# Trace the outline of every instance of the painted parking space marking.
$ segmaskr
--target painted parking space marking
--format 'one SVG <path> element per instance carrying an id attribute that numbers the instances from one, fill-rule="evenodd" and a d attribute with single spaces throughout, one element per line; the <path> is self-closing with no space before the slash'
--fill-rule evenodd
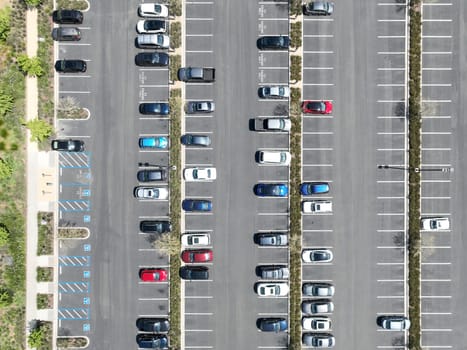
<path id="1" fill-rule="evenodd" d="M 58 203 L 61 211 L 68 212 L 90 211 L 91 204 L 89 200 L 59 200 Z"/>
<path id="2" fill-rule="evenodd" d="M 91 152 L 59 152 L 59 168 L 91 168 Z"/>
<path id="3" fill-rule="evenodd" d="M 91 262 L 91 256 L 59 256 L 58 258 L 59 262 L 59 266 L 74 266 L 72 267 L 78 266 L 76 267 L 90 266 Z"/>
<path id="4" fill-rule="evenodd" d="M 88 282 L 59 282 L 58 285 L 59 293 L 89 293 L 90 289 L 90 283 Z"/>
<path id="5" fill-rule="evenodd" d="M 90 318 L 90 309 L 88 308 L 59 308 L 58 311 L 58 319 L 61 320 L 81 320 L 86 319 L 86 320 Z"/>

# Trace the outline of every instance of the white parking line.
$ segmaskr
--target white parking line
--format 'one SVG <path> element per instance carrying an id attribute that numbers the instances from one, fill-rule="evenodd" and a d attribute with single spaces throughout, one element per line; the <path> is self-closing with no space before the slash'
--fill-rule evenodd
<path id="1" fill-rule="evenodd" d="M 384 266 L 399 265 L 403 265 L 406 263 L 402 262 L 398 263 L 394 262 L 388 262 L 384 263 L 382 262 L 378 262 L 377 265 Z"/>
<path id="2" fill-rule="evenodd" d="M 403 51 L 401 52 L 377 52 L 377 54 L 382 55 L 403 55 L 406 53 Z"/>
<path id="3" fill-rule="evenodd" d="M 335 133 L 331 131 L 321 132 L 304 132 L 306 131 L 302 132 L 302 134 L 307 135 L 332 135 Z"/>
<path id="4" fill-rule="evenodd" d="M 452 312 L 421 312 L 421 315 L 452 315 Z"/>
<path id="5" fill-rule="evenodd" d="M 424 332 L 450 332 L 453 330 L 451 329 L 423 329 L 422 327 L 421 331 Z M 432 348 L 432 346 L 429 347 Z"/>
<path id="6" fill-rule="evenodd" d="M 377 249 L 403 249 L 406 247 L 396 246 L 377 246 Z"/>
<path id="7" fill-rule="evenodd" d="M 450 135 L 453 133 L 449 131 L 447 132 L 423 132 L 420 134 L 425 135 Z"/>
<path id="8" fill-rule="evenodd" d="M 378 279 L 377 282 L 405 282 L 405 280 L 401 279 Z"/>
<path id="9" fill-rule="evenodd" d="M 406 117 L 400 116 L 377 116 L 377 119 L 399 119 L 404 118 Z"/>
<path id="10" fill-rule="evenodd" d="M 449 39 L 447 38 L 451 39 L 453 37 L 450 35 L 422 35 L 422 39 Z"/>
<path id="11" fill-rule="evenodd" d="M 377 84 L 378 87 L 401 87 L 405 86 L 405 84 Z"/>
<path id="12" fill-rule="evenodd" d="M 88 75 L 71 75 L 59 74 L 58 77 L 61 78 L 89 78 L 92 76 Z"/>
<path id="13" fill-rule="evenodd" d="M 450 279 L 421 279 L 421 282 L 431 282 L 429 283 L 434 282 L 449 282 L 453 281 Z"/>
<path id="14" fill-rule="evenodd" d="M 211 147 L 185 147 L 185 149 L 188 153 L 188 151 L 203 150 L 213 150 L 213 148 Z"/>
<path id="15" fill-rule="evenodd" d="M 211 21 L 214 19 L 212 18 L 195 18 L 185 17 L 186 20 L 197 21 Z"/>
<path id="16" fill-rule="evenodd" d="M 281 215 L 281 216 L 290 214 L 288 213 L 259 213 L 256 215 L 263 216 L 277 216 Z M 282 199 L 287 199 L 287 197 L 282 197 Z M 279 197 L 273 197 L 276 199 Z"/>
<path id="17" fill-rule="evenodd" d="M 405 183 L 405 181 L 401 180 L 378 180 L 377 183 Z"/>
<path id="18" fill-rule="evenodd" d="M 335 36 L 331 34 L 317 34 L 315 35 L 303 35 L 303 37 L 308 38 L 331 38 Z"/>
<path id="19" fill-rule="evenodd" d="M 88 91 L 59 91 L 59 94 L 89 94 L 92 92 Z"/>
<path id="20" fill-rule="evenodd" d="M 307 70 L 332 70 L 335 68 L 333 67 L 305 67 L 302 69 Z"/>
<path id="21" fill-rule="evenodd" d="M 452 6 L 452 3 L 428 3 L 422 2 L 422 6 Z"/>
<path id="22" fill-rule="evenodd" d="M 405 34 L 404 36 L 394 35 L 395 36 L 389 35 L 379 35 L 381 36 L 377 36 L 377 38 L 382 39 L 386 39 L 401 38 L 406 38 Z"/>
<path id="23" fill-rule="evenodd" d="M 422 200 L 434 200 L 447 199 L 451 199 L 451 197 L 449 196 L 438 196 L 440 197 L 432 196 L 428 196 L 426 197 L 421 197 Z"/>
<path id="24" fill-rule="evenodd" d="M 301 85 L 308 86 L 334 86 L 334 84 L 330 83 L 304 83 Z"/>
<path id="25" fill-rule="evenodd" d="M 377 100 L 378 103 L 402 103 L 406 102 L 402 99 L 398 99 L 400 100 Z"/>
<path id="26" fill-rule="evenodd" d="M 377 296 L 377 299 L 401 299 L 405 297 L 406 296 L 400 295 L 402 296 Z"/>
<path id="27" fill-rule="evenodd" d="M 432 295 L 434 296 L 421 296 L 422 299 L 450 299 L 453 297 L 451 296 L 436 296 Z"/>
<path id="28" fill-rule="evenodd" d="M 302 164 L 302 167 L 333 167 L 333 164 Z"/>
<path id="29" fill-rule="evenodd" d="M 332 148 L 302 148 L 304 152 L 305 151 L 331 151 L 334 149 Z"/>
<path id="30" fill-rule="evenodd" d="M 406 22 L 406 20 L 404 19 L 380 19 L 376 21 L 380 22 Z"/>
<path id="31" fill-rule="evenodd" d="M 305 50 L 302 52 L 306 54 L 310 53 L 325 54 L 332 54 L 335 52 L 333 51 L 309 51 Z"/>
<path id="32" fill-rule="evenodd" d="M 384 148 L 380 148 L 376 150 L 379 151 L 392 151 L 390 152 L 397 151 L 405 151 L 405 149 L 401 149 L 389 148 L 385 149 L 387 148 L 382 149 Z"/>
<path id="33" fill-rule="evenodd" d="M 400 232 L 404 230 L 402 229 L 397 230 L 395 229 L 380 229 L 376 231 L 379 232 L 385 232 L 383 233 L 392 232 Z"/>
<path id="34" fill-rule="evenodd" d="M 404 213 L 377 213 L 378 216 L 403 216 L 406 214 Z"/>
<path id="35" fill-rule="evenodd" d="M 422 87 L 452 87 L 452 84 L 421 84 Z"/>
<path id="36" fill-rule="evenodd" d="M 452 100 L 422 100 L 422 103 L 452 103 Z"/>
<path id="37" fill-rule="evenodd" d="M 157 301 L 168 300 L 168 298 L 138 298 L 139 301 Z"/>
<path id="38" fill-rule="evenodd" d="M 214 35 L 212 34 L 185 34 L 186 37 L 211 37 Z"/>
<path id="39" fill-rule="evenodd" d="M 331 229 L 302 229 L 302 232 L 333 232 L 333 230 Z"/>
<path id="40" fill-rule="evenodd" d="M 451 265 L 451 263 L 449 262 L 438 262 L 434 263 L 422 262 L 421 265 Z"/>
<path id="41" fill-rule="evenodd" d="M 401 68 L 377 68 L 378 71 L 403 71 L 407 68 L 403 67 Z"/>
<path id="42" fill-rule="evenodd" d="M 305 17 L 304 16 L 303 21 L 334 21 L 334 19 L 330 18 L 315 18 L 309 17 Z M 285 3 L 288 4 L 288 2 Z M 276 3 L 275 1 L 274 3 Z"/>
<path id="43" fill-rule="evenodd" d="M 258 313 L 258 315 L 262 316 L 266 316 L 281 315 L 288 315 L 288 313 L 284 312 L 286 313 L 282 312 L 275 312 L 273 313 Z"/>
<path id="44" fill-rule="evenodd" d="M 184 52 L 189 53 L 213 53 L 213 50 L 187 50 Z"/>
<path id="45" fill-rule="evenodd" d="M 381 135 L 405 135 L 405 132 L 379 132 L 376 134 Z"/>
<path id="46" fill-rule="evenodd" d="M 208 162 L 208 164 L 192 163 L 185 163 L 185 167 L 212 167 L 213 165 L 214 164 L 209 164 Z"/>
<path id="47" fill-rule="evenodd" d="M 453 149 L 449 148 L 425 148 L 421 147 L 422 151 L 450 151 Z"/>
<path id="48" fill-rule="evenodd" d="M 423 116 L 422 114 L 422 119 L 451 119 L 451 116 L 432 116 L 434 115 L 427 116 Z"/>
<path id="49" fill-rule="evenodd" d="M 185 327 L 184 331 L 187 332 L 211 332 L 214 330 L 204 329 L 186 329 Z"/>
<path id="50" fill-rule="evenodd" d="M 212 346 L 190 346 L 186 345 L 183 347 L 193 349 L 211 349 L 214 347 Z"/>
<path id="51" fill-rule="evenodd" d="M 438 55 L 452 55 L 452 52 L 450 51 L 445 51 L 447 52 L 441 51 L 422 51 L 422 54 L 431 55 L 429 54 Z"/>
<path id="52" fill-rule="evenodd" d="M 452 69 L 453 68 L 445 67 L 424 67 L 426 68 L 422 68 L 422 70 L 429 71 L 451 71 Z"/>
<path id="53" fill-rule="evenodd" d="M 186 312 L 183 314 L 191 316 L 210 316 L 214 314 L 211 312 L 194 312 L 192 313 Z"/>
<path id="54" fill-rule="evenodd" d="M 403 199 L 406 197 L 400 196 L 378 196 L 377 199 Z"/>

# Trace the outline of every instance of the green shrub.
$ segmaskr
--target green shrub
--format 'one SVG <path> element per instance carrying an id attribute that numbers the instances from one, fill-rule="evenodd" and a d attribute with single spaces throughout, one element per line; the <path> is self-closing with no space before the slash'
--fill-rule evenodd
<path id="1" fill-rule="evenodd" d="M 175 49 L 180 47 L 181 45 L 181 23 L 179 22 L 174 22 L 170 24 L 170 44 L 171 48 Z"/>
<path id="2" fill-rule="evenodd" d="M 35 76 L 39 77 L 43 75 L 44 73 L 44 69 L 43 69 L 41 60 L 37 57 L 29 57 L 25 54 L 22 54 L 18 55 L 17 60 L 19 66 L 22 71 L 30 76 Z"/>
<path id="3" fill-rule="evenodd" d="M 181 67 L 181 56 L 179 55 L 171 55 L 170 57 L 169 74 L 169 78 L 171 81 L 175 81 L 178 79 L 177 76 L 178 69 Z"/>
<path id="4" fill-rule="evenodd" d="M 0 10 L 0 42 L 5 42 L 8 37 L 10 31 L 11 21 L 11 7 L 7 6 L 1 9 Z"/>
<path id="5" fill-rule="evenodd" d="M 53 280 L 53 267 L 37 267 L 36 272 L 37 278 L 36 276 L 37 282 L 52 282 Z"/>
<path id="6" fill-rule="evenodd" d="M 290 46 L 294 48 L 298 48 L 302 46 L 302 26 L 301 22 L 293 22 L 295 23 L 291 23 L 290 39 L 291 43 Z"/>
<path id="7" fill-rule="evenodd" d="M 169 3 L 169 15 L 173 16 L 177 16 L 177 17 L 182 15 L 182 1 L 180 0 L 171 0 Z"/>
<path id="8" fill-rule="evenodd" d="M 38 309 L 49 309 L 53 307 L 53 294 L 42 294 L 38 293 L 36 297 L 36 305 Z"/>
<path id="9" fill-rule="evenodd" d="M 86 2 L 82 0 L 57 0 L 57 8 L 66 9 L 70 9 L 83 10 L 87 9 L 88 6 Z"/>
<path id="10" fill-rule="evenodd" d="M 43 0 L 24 0 L 25 4 L 28 6 L 32 7 L 36 7 L 40 5 L 42 1 Z"/>
<path id="11" fill-rule="evenodd" d="M 290 77 L 290 80 L 295 83 L 301 80 L 302 69 L 301 65 L 302 61 L 302 57 L 297 55 L 293 55 L 289 58 L 291 58 Z"/>
<path id="12" fill-rule="evenodd" d="M 30 130 L 31 134 L 31 141 L 41 142 L 45 140 L 51 135 L 53 131 L 53 127 L 48 123 L 45 121 L 36 118 L 25 123 L 24 125 Z"/>

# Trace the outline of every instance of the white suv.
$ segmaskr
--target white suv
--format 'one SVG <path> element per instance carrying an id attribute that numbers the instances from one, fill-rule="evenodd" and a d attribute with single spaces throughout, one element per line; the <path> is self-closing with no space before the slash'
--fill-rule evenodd
<path id="1" fill-rule="evenodd" d="M 289 152 L 285 151 L 258 151 L 257 154 L 257 162 L 260 164 L 265 164 L 286 165 L 284 166 L 289 165 L 291 160 L 291 156 Z"/>

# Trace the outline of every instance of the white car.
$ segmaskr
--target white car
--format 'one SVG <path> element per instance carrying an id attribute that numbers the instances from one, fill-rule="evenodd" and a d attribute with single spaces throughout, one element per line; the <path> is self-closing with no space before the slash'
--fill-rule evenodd
<path id="1" fill-rule="evenodd" d="M 280 296 L 284 296 L 288 295 L 289 291 L 289 286 L 285 283 L 258 283 L 256 287 L 256 291 L 259 296 L 267 297 Z"/>
<path id="2" fill-rule="evenodd" d="M 302 326 L 303 330 L 324 331 L 328 331 L 332 328 L 332 324 L 330 319 L 326 317 L 303 317 L 302 320 Z"/>
<path id="3" fill-rule="evenodd" d="M 290 90 L 288 86 L 285 86 L 276 85 L 272 86 L 264 86 L 259 88 L 259 95 L 261 98 L 280 99 L 284 99 L 289 97 L 290 95 Z"/>
<path id="4" fill-rule="evenodd" d="M 210 234 L 204 233 L 192 233 L 188 234 L 185 234 L 181 237 L 181 241 L 182 245 L 187 246 L 193 247 L 204 246 L 209 246 L 211 242 Z"/>
<path id="5" fill-rule="evenodd" d="M 450 223 L 449 218 L 445 217 L 435 217 L 431 218 L 423 218 L 421 219 L 422 229 L 425 230 L 430 231 L 445 230 L 449 230 L 450 226 Z"/>
<path id="6" fill-rule="evenodd" d="M 158 17 L 163 18 L 168 17 L 168 8 L 166 5 L 154 3 L 147 3 L 143 4 L 139 4 L 138 12 L 139 16 L 144 17 Z"/>
<path id="7" fill-rule="evenodd" d="M 217 176 L 216 170 L 217 169 L 212 167 L 206 168 L 200 168 L 194 167 L 196 168 L 188 168 L 184 169 L 184 179 L 187 181 L 210 181 L 215 180 Z"/>
<path id="8" fill-rule="evenodd" d="M 327 263 L 332 261 L 333 259 L 333 254 L 331 250 L 327 249 L 304 249 L 302 252 L 302 258 L 303 262 L 312 263 Z"/>
<path id="9" fill-rule="evenodd" d="M 163 20 L 155 19 L 151 19 L 147 20 L 139 20 L 137 24 L 137 32 L 141 34 L 147 33 L 150 34 L 165 33 L 167 30 L 167 21 Z"/>
<path id="10" fill-rule="evenodd" d="M 302 204 L 302 212 L 305 213 L 325 213 L 332 212 L 332 202 L 330 201 L 318 200 L 314 201 L 303 201 Z"/>
<path id="11" fill-rule="evenodd" d="M 385 316 L 382 316 L 378 317 L 377 322 L 379 326 L 383 328 L 388 330 L 399 331 L 407 330 L 409 329 L 411 324 L 409 319 L 407 317 L 395 315 L 389 315 Z"/>
<path id="12" fill-rule="evenodd" d="M 153 48 L 166 49 L 170 48 L 170 38 L 168 35 L 162 34 L 138 34 L 137 37 L 137 43 L 138 47 L 143 48 Z"/>
<path id="13" fill-rule="evenodd" d="M 290 164 L 291 159 L 291 155 L 289 152 L 285 151 L 258 151 L 257 154 L 257 162 L 260 164 L 267 164 L 284 165 L 286 166 Z"/>
<path id="14" fill-rule="evenodd" d="M 167 188 L 159 187 L 147 187 L 141 186 L 135 188 L 134 194 L 136 198 L 145 199 L 149 199 L 164 200 L 168 198 L 168 196 L 169 192 Z"/>

